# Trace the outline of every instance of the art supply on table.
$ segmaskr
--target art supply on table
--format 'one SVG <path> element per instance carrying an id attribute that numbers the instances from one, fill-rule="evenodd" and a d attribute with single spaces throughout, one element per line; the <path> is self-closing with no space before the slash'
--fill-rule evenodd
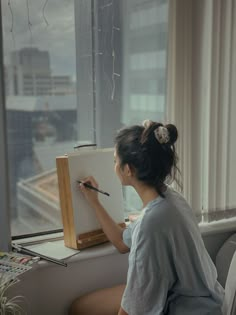
<path id="1" fill-rule="evenodd" d="M 10 281 L 13 280 L 21 274 L 24 273 L 32 268 L 33 263 L 37 262 L 39 259 L 39 257 L 33 257 L 26 255 L 19 254 L 14 252 L 0 252 L 0 274 L 1 282 L 0 284 L 1 286 Z"/>
<path id="2" fill-rule="evenodd" d="M 56 240 L 58 241 L 44 242 L 37 244 L 29 245 L 25 246 L 25 248 L 35 252 L 35 253 L 39 254 L 55 259 L 60 260 L 64 260 L 78 254 L 80 251 L 66 247 L 64 244 L 64 240 Z"/>
<path id="3" fill-rule="evenodd" d="M 47 255 L 40 254 L 36 252 L 26 248 L 20 245 L 16 244 L 12 244 L 12 247 L 17 251 L 21 253 L 23 253 L 36 257 L 38 257 L 45 260 L 62 266 L 67 267 L 67 263 L 64 262 L 64 261 L 50 257 L 46 256 Z"/>

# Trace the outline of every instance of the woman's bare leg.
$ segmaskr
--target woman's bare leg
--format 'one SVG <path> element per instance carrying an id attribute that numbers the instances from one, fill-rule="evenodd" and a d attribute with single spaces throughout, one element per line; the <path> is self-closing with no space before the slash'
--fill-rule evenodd
<path id="1" fill-rule="evenodd" d="M 126 285 L 119 285 L 114 287 L 105 289 L 98 290 L 88 294 L 82 296 L 75 300 L 72 304 L 69 311 L 69 315 L 117 315 L 120 308 L 122 296 Z"/>

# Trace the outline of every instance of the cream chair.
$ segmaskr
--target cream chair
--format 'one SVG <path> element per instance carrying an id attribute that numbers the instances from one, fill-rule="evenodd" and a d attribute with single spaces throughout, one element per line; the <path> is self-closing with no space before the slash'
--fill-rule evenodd
<path id="1" fill-rule="evenodd" d="M 223 315 L 236 315 L 236 251 L 235 251 L 231 261 L 227 277 L 225 287 L 225 296 L 223 306 Z"/>

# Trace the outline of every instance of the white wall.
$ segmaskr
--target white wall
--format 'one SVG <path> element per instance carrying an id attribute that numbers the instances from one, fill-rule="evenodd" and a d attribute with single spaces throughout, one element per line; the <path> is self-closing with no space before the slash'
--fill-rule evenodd
<path id="1" fill-rule="evenodd" d="M 67 314 L 69 306 L 75 298 L 85 293 L 99 288 L 108 287 L 125 282 L 128 263 L 128 255 L 120 254 L 109 244 L 85 250 L 77 255 L 68 260 L 68 268 L 43 261 L 31 270 L 21 276 L 21 281 L 11 290 L 10 295 L 23 295 L 26 299 L 27 303 L 22 305 L 27 309 L 27 315 L 63 315 Z"/>

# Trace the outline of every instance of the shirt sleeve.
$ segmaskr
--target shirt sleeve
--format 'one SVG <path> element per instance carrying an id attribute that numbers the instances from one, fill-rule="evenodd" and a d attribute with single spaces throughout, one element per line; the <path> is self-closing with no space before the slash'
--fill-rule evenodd
<path id="1" fill-rule="evenodd" d="M 167 300 L 168 285 L 168 281 L 160 271 L 158 259 L 156 256 L 152 240 L 147 235 L 145 238 L 145 233 L 139 231 L 140 224 L 133 226 L 133 233 L 131 250 L 129 256 L 129 265 L 126 288 L 123 295 L 121 305 L 124 310 L 130 315 L 149 315 L 153 314 L 157 315 L 162 314 Z"/>
<path id="2" fill-rule="evenodd" d="M 132 238 L 133 230 L 136 224 L 136 222 L 131 222 L 126 228 L 123 232 L 123 241 L 126 245 L 127 247 L 131 248 L 132 242 Z"/>

